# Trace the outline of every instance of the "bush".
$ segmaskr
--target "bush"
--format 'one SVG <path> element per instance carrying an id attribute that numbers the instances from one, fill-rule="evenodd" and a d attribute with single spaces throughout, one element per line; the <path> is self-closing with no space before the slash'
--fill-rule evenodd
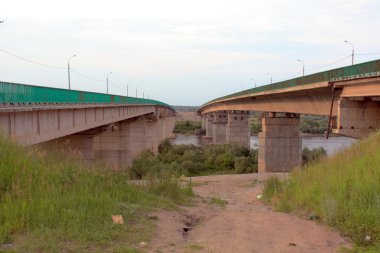
<path id="1" fill-rule="evenodd" d="M 197 130 L 201 129 L 201 122 L 189 121 L 178 121 L 180 122 L 176 122 L 175 127 L 173 131 L 175 133 L 190 134 L 194 134 Z"/>
<path id="2" fill-rule="evenodd" d="M 311 150 L 306 147 L 302 150 L 302 164 L 304 165 L 317 162 L 323 158 L 327 156 L 326 150 L 322 147 L 314 149 Z"/>
<path id="3" fill-rule="evenodd" d="M 170 151 L 168 150 L 171 150 L 173 146 L 172 145 L 170 141 L 168 140 L 170 139 L 166 139 L 158 146 L 158 150 L 160 154 L 164 154 L 168 152 Z"/>
<path id="4" fill-rule="evenodd" d="M 147 150 L 140 153 L 140 154 L 134 161 L 132 166 L 130 167 L 128 171 L 132 179 L 141 179 L 149 173 L 152 172 L 156 172 L 160 169 L 158 167 L 159 163 L 157 158 L 151 151 Z"/>
<path id="5" fill-rule="evenodd" d="M 254 159 L 254 156 L 250 156 L 246 157 L 237 157 L 236 156 L 234 165 L 235 169 L 235 173 L 239 174 L 248 173 L 255 173 L 258 171 L 258 167 L 257 160 Z"/>

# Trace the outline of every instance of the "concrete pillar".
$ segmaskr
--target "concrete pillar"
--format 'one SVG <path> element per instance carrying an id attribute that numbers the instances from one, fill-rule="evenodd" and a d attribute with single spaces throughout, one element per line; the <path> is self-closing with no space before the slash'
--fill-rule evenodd
<path id="1" fill-rule="evenodd" d="M 214 112 L 213 125 L 213 144 L 225 144 L 226 142 L 226 129 L 227 119 L 227 115 L 226 111 L 219 111 L 215 113 Z"/>
<path id="2" fill-rule="evenodd" d="M 283 117 L 275 117 L 275 113 L 270 116 L 262 118 L 262 132 L 259 133 L 259 151 L 258 172 L 290 172 L 293 168 L 301 165 L 302 153 L 302 140 L 299 135 L 299 126 L 300 120 L 299 115 L 292 115 L 288 114 Z"/>
<path id="3" fill-rule="evenodd" d="M 355 138 L 361 139 L 366 137 L 380 127 L 380 102 L 369 99 L 361 98 L 350 98 L 352 99 L 344 98 L 340 98 L 338 104 L 337 127 L 334 132 L 342 135 L 349 136 Z"/>
<path id="4" fill-rule="evenodd" d="M 206 135 L 202 137 L 202 145 L 208 145 L 213 144 L 213 129 L 214 131 L 213 122 L 213 117 L 212 113 L 208 113 L 203 115 L 204 119 L 204 124 L 206 132 Z M 203 124 L 203 119 L 202 122 Z"/>
<path id="5" fill-rule="evenodd" d="M 250 136 L 248 120 L 249 112 L 247 111 L 229 111 L 228 113 L 226 129 L 226 142 L 228 143 L 241 145 L 242 146 L 248 148 L 250 147 Z"/>
<path id="6" fill-rule="evenodd" d="M 132 160 L 136 158 L 141 152 L 147 148 L 147 122 L 141 118 L 137 120 L 130 123 L 130 140 L 129 145 L 131 152 L 131 159 L 130 164 L 132 164 Z"/>
<path id="7" fill-rule="evenodd" d="M 202 125 L 202 129 L 205 130 L 206 130 L 206 123 L 207 117 L 204 113 L 204 116 L 203 114 L 201 119 Z"/>
<path id="8" fill-rule="evenodd" d="M 117 124 L 107 131 L 102 132 L 93 136 L 93 146 L 94 160 L 99 161 L 105 164 L 109 167 L 115 169 L 125 168 L 129 166 L 131 162 L 131 152 L 129 144 L 131 138 L 130 131 L 130 124 L 128 121 L 124 121 Z"/>
<path id="9" fill-rule="evenodd" d="M 213 121 L 214 115 L 211 113 L 209 113 L 205 116 L 207 117 L 206 122 L 206 138 L 212 138 L 213 136 Z"/>
<path id="10" fill-rule="evenodd" d="M 147 121 L 147 149 L 151 150 L 153 153 L 157 154 L 158 152 L 158 147 L 159 145 L 165 137 L 165 134 L 162 128 L 163 128 L 165 119 L 161 119 L 157 120 Z"/>

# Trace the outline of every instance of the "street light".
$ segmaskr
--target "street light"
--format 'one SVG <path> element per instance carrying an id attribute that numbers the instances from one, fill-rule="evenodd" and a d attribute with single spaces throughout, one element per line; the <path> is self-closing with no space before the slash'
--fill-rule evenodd
<path id="1" fill-rule="evenodd" d="M 305 73 L 305 66 L 303 61 L 298 59 L 297 61 L 302 63 L 303 65 L 303 71 L 302 69 L 303 73 L 303 77 Z"/>
<path id="2" fill-rule="evenodd" d="M 255 79 L 251 79 L 253 82 L 254 80 L 254 86 L 256 89 L 256 80 Z"/>
<path id="3" fill-rule="evenodd" d="M 69 91 L 71 89 L 70 74 L 70 60 L 78 55 L 75 54 L 68 59 L 68 83 Z"/>
<path id="4" fill-rule="evenodd" d="M 128 81 L 127 84 L 127 98 L 129 95 L 129 85 L 131 82 L 132 81 Z"/>
<path id="5" fill-rule="evenodd" d="M 352 46 L 352 66 L 354 63 L 354 47 L 353 43 L 350 42 L 346 40 L 344 41 Z"/>
<path id="6" fill-rule="evenodd" d="M 112 72 L 108 72 L 110 73 L 107 73 L 107 80 L 106 78 L 107 82 L 107 95 L 109 92 L 109 80 L 108 75 L 111 74 L 112 74 Z"/>
<path id="7" fill-rule="evenodd" d="M 268 72 L 267 71 L 267 75 L 270 75 L 270 82 L 272 85 L 272 74 Z"/>

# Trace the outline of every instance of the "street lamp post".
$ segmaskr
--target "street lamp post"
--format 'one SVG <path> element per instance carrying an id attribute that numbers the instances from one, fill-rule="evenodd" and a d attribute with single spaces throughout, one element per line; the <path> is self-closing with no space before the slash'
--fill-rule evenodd
<path id="1" fill-rule="evenodd" d="M 107 84 L 107 95 L 109 92 L 109 77 L 108 79 L 109 74 L 112 74 L 112 72 L 108 72 L 110 73 L 107 73 L 107 80 L 106 78 Z"/>
<path id="2" fill-rule="evenodd" d="M 129 95 L 129 85 L 131 82 L 132 81 L 128 81 L 127 84 L 127 98 Z"/>
<path id="3" fill-rule="evenodd" d="M 270 82 L 272 85 L 272 74 L 268 72 L 267 75 L 270 75 Z"/>
<path id="4" fill-rule="evenodd" d="M 254 80 L 254 86 L 256 89 L 256 84 L 257 84 L 255 79 L 251 79 L 253 82 Z"/>
<path id="5" fill-rule="evenodd" d="M 352 66 L 354 63 L 354 47 L 353 43 L 349 42 L 350 41 L 345 40 L 345 42 L 351 45 L 352 49 Z"/>
<path id="6" fill-rule="evenodd" d="M 70 60 L 78 55 L 75 54 L 69 58 L 68 61 L 68 83 L 69 91 L 71 89 L 71 85 L 70 74 Z"/>
<path id="7" fill-rule="evenodd" d="M 304 77 L 305 71 L 305 66 L 303 61 L 299 59 L 297 61 L 302 63 L 303 65 L 303 70 L 302 68 L 303 75 Z"/>

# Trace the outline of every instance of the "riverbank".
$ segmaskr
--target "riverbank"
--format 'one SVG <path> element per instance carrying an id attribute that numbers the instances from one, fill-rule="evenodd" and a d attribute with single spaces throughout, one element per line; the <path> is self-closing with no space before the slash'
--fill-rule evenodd
<path id="1" fill-rule="evenodd" d="M 302 148 L 308 147 L 310 150 L 322 147 L 327 151 L 327 155 L 332 155 L 349 147 L 358 141 L 352 138 L 340 136 L 332 136 L 327 140 L 324 135 L 316 135 L 306 134 L 302 136 Z M 182 144 L 189 145 L 191 144 L 199 147 L 203 145 L 202 142 L 202 136 L 196 135 L 176 134 L 176 138 L 171 140 L 172 145 L 180 145 Z M 258 139 L 257 135 L 250 137 L 250 149 L 258 149 Z"/>

